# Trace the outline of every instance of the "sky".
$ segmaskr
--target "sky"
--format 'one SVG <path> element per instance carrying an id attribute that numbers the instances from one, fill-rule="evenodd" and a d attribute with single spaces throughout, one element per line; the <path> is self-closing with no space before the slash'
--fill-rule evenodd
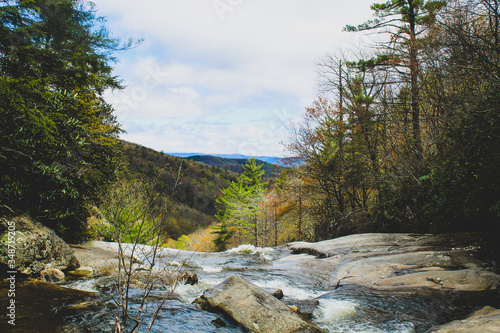
<path id="1" fill-rule="evenodd" d="M 288 156 L 282 143 L 287 141 L 294 122 L 300 121 L 305 110 L 318 95 L 317 63 L 328 54 L 336 55 L 340 50 L 353 51 L 368 43 L 369 36 L 341 31 L 346 24 L 359 24 L 372 18 L 369 0 L 108 0 L 93 0 L 98 15 L 107 18 L 106 26 L 113 36 L 125 41 L 130 38 L 143 41 L 139 46 L 116 54 L 115 72 L 127 87 L 123 91 L 106 92 L 105 99 L 114 105 L 119 122 L 126 131 L 121 138 L 167 153 L 187 152 L 213 154 L 241 154 L 253 156 Z"/>

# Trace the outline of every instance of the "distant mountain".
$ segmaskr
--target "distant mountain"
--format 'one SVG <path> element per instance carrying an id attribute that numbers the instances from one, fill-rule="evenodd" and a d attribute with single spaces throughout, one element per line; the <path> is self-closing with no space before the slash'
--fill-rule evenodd
<path id="1" fill-rule="evenodd" d="M 243 158 L 227 158 L 218 156 L 206 155 L 197 155 L 193 156 L 185 157 L 185 159 L 203 163 L 208 165 L 226 169 L 239 174 L 243 173 L 244 169 L 243 168 L 249 158 L 245 156 L 241 155 L 229 155 L 232 156 L 243 156 Z M 262 169 L 265 173 L 264 177 L 269 178 L 277 177 L 281 171 L 282 167 L 276 164 L 272 164 L 257 158 L 257 164 L 262 165 Z"/>
<path id="2" fill-rule="evenodd" d="M 282 161 L 283 157 L 259 156 L 251 156 L 239 154 L 216 154 L 194 153 L 167 153 L 168 155 L 185 158 L 196 156 L 208 156 L 219 157 L 229 159 L 242 159 L 246 160 L 250 158 L 254 157 L 258 160 L 260 160 L 271 164 L 275 164 L 282 165 L 281 159 Z"/>

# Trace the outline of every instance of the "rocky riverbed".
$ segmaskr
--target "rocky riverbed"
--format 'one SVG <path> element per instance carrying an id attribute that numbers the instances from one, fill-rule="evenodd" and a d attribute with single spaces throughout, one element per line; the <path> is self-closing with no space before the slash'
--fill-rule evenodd
<path id="1" fill-rule="evenodd" d="M 500 276 L 495 253 L 486 248 L 480 235 L 360 234 L 314 243 L 296 242 L 277 248 L 256 248 L 249 245 L 218 254 L 159 249 L 157 265 L 166 268 L 163 272 L 182 272 L 184 281 L 189 277 L 191 283 L 178 285 L 175 291 L 169 291 L 168 285 L 157 284 L 158 288 L 153 294 L 151 308 L 162 305 L 157 323 L 157 332 L 240 332 L 244 330 L 259 332 L 291 332 L 417 332 L 500 332 L 499 293 Z M 17 281 L 17 324 L 15 328 L 0 322 L 0 331 L 17 332 L 39 332 L 40 328 L 32 327 L 31 318 L 38 318 L 38 324 L 52 331 L 67 332 L 111 332 L 116 306 L 112 300 L 114 279 L 118 267 L 117 244 L 100 242 L 68 246 L 38 224 L 29 225 L 28 219 L 16 219 L 16 224 L 23 258 L 17 257 L 18 271 L 24 273 L 22 280 Z M 148 246 L 136 252 L 136 265 L 141 272 L 147 271 Z M 141 273 L 134 282 L 132 305 L 136 303 L 141 291 Z M 0 299 L 7 301 L 8 282 L 0 284 Z M 165 293 L 176 296 L 163 305 L 159 303 Z M 53 276 L 56 284 L 38 281 Z M 8 259 L 8 253 L 0 251 L 0 260 Z"/>

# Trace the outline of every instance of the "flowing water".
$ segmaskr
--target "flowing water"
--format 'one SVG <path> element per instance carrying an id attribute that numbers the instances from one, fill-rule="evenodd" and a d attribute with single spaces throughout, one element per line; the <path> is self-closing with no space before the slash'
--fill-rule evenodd
<path id="1" fill-rule="evenodd" d="M 176 299 L 168 300 L 163 304 L 153 327 L 153 332 L 243 332 L 237 325 L 221 315 L 200 310 L 192 301 L 210 287 L 233 275 L 241 275 L 262 288 L 281 289 L 285 295 L 284 300 L 289 304 L 318 301 L 318 305 L 313 313 L 313 322 L 330 332 L 424 332 L 434 325 L 444 323 L 465 316 L 483 303 L 493 305 L 487 295 L 477 294 L 450 294 L 426 292 L 418 296 L 377 292 L 359 288 L 333 288 L 329 286 L 327 275 L 323 276 L 321 270 L 308 269 L 296 264 L 298 259 L 313 262 L 319 262 L 312 255 L 290 255 L 285 248 L 261 248 L 246 245 L 221 253 L 200 253 L 163 249 L 158 259 L 159 266 L 174 270 L 181 267 L 198 275 L 199 283 L 195 285 L 180 285 L 175 288 Z M 110 277 L 98 277 L 85 280 L 73 281 L 63 286 L 58 286 L 42 283 L 25 282 L 18 285 L 16 297 L 17 309 L 16 326 L 7 325 L 4 319 L 0 324 L 0 332 L 112 332 L 116 308 L 112 299 L 113 289 L 105 286 L 110 284 Z M 164 295 L 171 292 L 167 289 L 154 290 L 144 319 L 143 332 L 149 321 L 149 314 L 161 304 Z M 133 289 L 131 295 L 132 308 L 137 310 L 141 297 L 141 289 Z M 3 305 L 7 297 L 7 290 L 4 284 L 0 289 L 0 299 Z M 220 317 L 226 322 L 227 327 L 217 327 L 211 322 Z"/>

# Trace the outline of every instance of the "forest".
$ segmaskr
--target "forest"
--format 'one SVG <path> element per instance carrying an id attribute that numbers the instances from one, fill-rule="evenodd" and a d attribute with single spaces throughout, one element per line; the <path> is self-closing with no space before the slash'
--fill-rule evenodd
<path id="1" fill-rule="evenodd" d="M 246 237 L 237 242 L 250 242 L 261 245 L 275 245 L 294 240 L 316 241 L 355 233 L 372 232 L 407 232 L 430 233 L 485 232 L 497 238 L 500 233 L 500 136 L 499 132 L 500 100 L 500 21 L 499 2 L 490 0 L 450 1 L 392 1 L 371 5 L 374 20 L 344 27 L 345 33 L 375 33 L 379 40 L 367 50 L 346 54 L 327 55 L 318 63 L 319 83 L 318 99 L 305 111 L 302 122 L 296 125 L 285 145 L 293 167 L 285 169 L 258 202 L 258 218 L 251 215 L 245 218 L 220 215 L 219 221 L 233 229 L 246 231 Z M 232 211 L 233 203 L 224 203 L 222 212 Z M 238 196 L 227 192 L 223 198 Z"/>
<path id="2" fill-rule="evenodd" d="M 226 188 L 230 183 L 238 178 L 238 174 L 227 169 L 168 155 L 146 147 L 124 141 L 120 141 L 119 145 L 123 154 L 117 186 L 113 186 L 104 198 L 108 200 L 112 197 L 123 197 L 127 191 L 129 195 L 133 193 L 131 200 L 135 208 L 135 203 L 143 201 L 137 208 L 138 214 L 149 205 L 152 211 L 152 215 L 162 214 L 159 222 L 162 233 L 167 239 L 177 240 L 182 236 L 190 234 L 201 228 L 207 228 L 215 223 L 216 201 L 221 189 Z M 102 227 L 92 231 L 106 240 L 116 240 L 115 235 L 103 233 Z M 98 209 L 101 213 L 110 207 L 105 202 Z M 151 235 L 145 233 L 143 241 L 147 243 Z M 134 235 L 130 232 L 127 239 L 131 241 Z M 123 208 L 125 204 L 121 203 L 119 208 Z M 97 219 L 92 219 L 95 223 Z"/>
<path id="3" fill-rule="evenodd" d="M 104 91 L 123 88 L 123 83 L 113 74 L 114 54 L 134 46 L 134 41 L 121 41 L 112 37 L 90 3 L 67 0 L 49 1 L 8 1 L 0 4 L 0 214 L 29 214 L 54 230 L 66 240 L 76 242 L 98 237 L 108 240 L 151 242 L 159 231 L 164 245 L 186 248 L 194 244 L 201 250 L 223 250 L 246 242 L 259 246 L 273 246 L 296 240 L 314 241 L 362 232 L 407 232 L 430 233 L 484 232 L 495 238 L 500 234 L 500 133 L 500 2 L 496 0 L 403 1 L 394 0 L 372 5 L 373 20 L 345 27 L 345 34 L 368 34 L 376 36 L 372 45 L 359 51 L 341 52 L 323 56 L 318 64 L 318 98 L 305 110 L 301 123 L 295 124 L 285 145 L 288 164 L 276 177 L 267 176 L 255 159 L 248 160 L 239 175 L 226 169 L 168 156 L 119 139 L 122 129 L 111 105 L 104 100 Z"/>

